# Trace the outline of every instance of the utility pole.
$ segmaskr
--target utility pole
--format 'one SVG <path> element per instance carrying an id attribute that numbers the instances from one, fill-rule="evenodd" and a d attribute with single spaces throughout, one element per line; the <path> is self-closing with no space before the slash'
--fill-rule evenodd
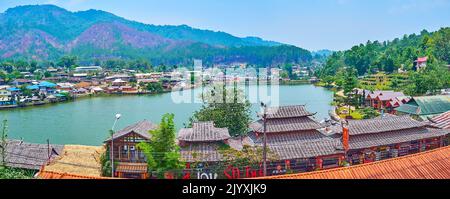
<path id="1" fill-rule="evenodd" d="M 267 112 L 267 105 L 263 103 L 261 103 L 261 107 L 262 106 L 264 110 L 263 111 L 263 146 L 263 175 L 266 176 L 267 176 L 267 138 L 266 134 L 267 128 L 266 124 Z"/>
<path id="2" fill-rule="evenodd" d="M 112 127 L 111 132 L 111 145 L 110 149 L 111 155 L 110 160 L 111 158 L 111 176 L 114 177 L 114 128 L 118 120 L 120 119 L 121 115 L 122 114 L 116 114 L 115 119 L 115 121 Z"/>

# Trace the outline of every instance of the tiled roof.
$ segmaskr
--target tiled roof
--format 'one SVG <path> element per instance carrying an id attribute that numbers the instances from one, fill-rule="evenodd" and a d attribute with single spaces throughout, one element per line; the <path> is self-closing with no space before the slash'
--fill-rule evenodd
<path id="1" fill-rule="evenodd" d="M 338 154 L 343 153 L 342 149 L 342 145 L 339 138 L 328 137 L 316 131 L 304 131 L 306 132 L 296 133 L 270 134 L 267 135 L 267 143 L 270 150 L 281 160 L 301 158 L 307 158 L 328 155 Z M 249 137 L 253 139 L 254 143 L 258 146 L 263 147 L 263 141 L 262 136 L 256 137 L 255 133 L 250 133 Z"/>
<path id="2" fill-rule="evenodd" d="M 273 145 L 295 144 L 299 143 L 315 141 L 328 137 L 316 131 L 304 131 L 306 132 L 296 133 L 289 133 L 271 134 L 267 134 L 267 143 Z M 254 143 L 257 144 L 262 145 L 263 139 L 262 140 L 263 136 L 261 133 L 258 138 L 254 133 L 250 133 L 248 137 L 252 138 Z"/>
<path id="3" fill-rule="evenodd" d="M 297 144 L 273 145 L 268 145 L 269 149 L 278 156 L 279 160 L 284 160 L 302 158 L 309 158 L 328 155 L 340 154 L 344 153 L 341 142 L 337 139 L 329 138 L 324 138 L 324 139 L 313 141 L 297 143 Z"/>
<path id="4" fill-rule="evenodd" d="M 182 129 L 179 131 L 178 140 L 183 141 L 193 142 L 214 141 L 220 141 L 229 139 L 231 137 L 229 133 L 227 128 L 218 128 L 214 127 L 214 123 L 212 122 L 195 122 L 197 123 L 193 123 L 193 127 L 191 128 L 186 128 Z"/>
<path id="5" fill-rule="evenodd" d="M 182 161 L 187 162 L 217 162 L 222 160 L 223 156 L 219 151 L 219 144 L 217 143 L 196 143 L 194 144 L 189 144 L 188 146 L 180 148 L 181 159 Z"/>
<path id="6" fill-rule="evenodd" d="M 50 145 L 50 160 L 49 157 L 49 149 L 47 144 L 41 144 L 27 143 L 17 140 L 9 140 L 7 144 L 6 157 L 6 165 L 10 167 L 17 168 L 29 169 L 34 170 L 39 170 L 42 166 L 51 161 L 61 154 L 63 147 L 62 145 Z M 1 153 L 0 156 L 1 159 Z"/>
<path id="7" fill-rule="evenodd" d="M 70 174 L 66 173 L 62 173 L 47 171 L 39 171 L 35 176 L 36 178 L 41 179 L 114 179 L 112 178 L 102 177 L 98 177 L 86 176 Z"/>
<path id="8" fill-rule="evenodd" d="M 320 171 L 305 173 L 284 175 L 276 176 L 264 177 L 260 179 L 450 179 L 450 146 L 424 152 L 375 162 L 371 163 Z"/>
<path id="9" fill-rule="evenodd" d="M 443 129 L 450 129 L 450 111 L 448 111 L 442 114 L 429 119 L 429 120 L 431 123 L 433 125 Z"/>
<path id="10" fill-rule="evenodd" d="M 138 134 L 144 138 L 147 139 L 151 139 L 151 135 L 150 135 L 149 131 L 154 130 L 158 128 L 158 126 L 146 120 L 144 120 L 129 126 L 125 128 L 114 133 L 114 138 L 116 139 L 133 132 Z M 104 142 L 107 142 L 111 140 L 111 138 L 109 138 Z"/>
<path id="11" fill-rule="evenodd" d="M 310 116 L 314 115 L 314 114 L 307 111 L 304 105 L 292 105 L 290 106 L 271 107 L 267 108 L 267 119 L 273 119 L 288 118 L 301 117 Z"/>
<path id="12" fill-rule="evenodd" d="M 396 109 L 399 112 L 416 115 L 431 115 L 440 114 L 446 112 L 450 110 L 450 96 L 444 95 L 439 95 L 435 96 L 430 96 L 414 97 L 407 103 L 402 105 Z"/>
<path id="13" fill-rule="evenodd" d="M 350 135 L 355 135 L 375 133 L 385 132 L 411 128 L 422 127 L 426 125 L 421 122 L 414 120 L 408 116 L 399 116 L 397 117 L 381 117 L 373 119 L 359 120 L 350 120 L 348 126 Z"/>
<path id="14" fill-rule="evenodd" d="M 450 131 L 446 130 L 439 129 L 419 128 L 414 128 L 410 129 L 407 129 L 389 132 L 383 133 L 368 134 L 351 136 L 349 142 L 350 149 L 361 149 L 373 147 L 378 146 L 384 146 L 394 144 L 407 142 L 442 136 L 450 133 Z"/>
<path id="15" fill-rule="evenodd" d="M 268 119 L 266 125 L 266 133 L 288 132 L 302 131 L 313 130 L 318 129 L 323 127 L 319 124 L 319 123 L 308 117 L 296 117 L 296 118 L 274 119 Z M 264 132 L 263 125 L 263 120 L 259 120 L 249 125 L 251 126 L 250 127 L 253 131 L 258 132 Z"/>

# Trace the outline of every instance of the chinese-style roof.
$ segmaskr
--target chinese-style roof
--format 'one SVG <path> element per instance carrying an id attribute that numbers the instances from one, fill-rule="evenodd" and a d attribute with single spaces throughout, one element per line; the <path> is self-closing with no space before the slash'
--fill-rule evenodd
<path id="1" fill-rule="evenodd" d="M 319 123 L 310 118 L 306 116 L 304 117 L 291 118 L 279 119 L 268 119 L 266 123 L 266 132 L 269 133 L 288 132 L 305 131 L 318 129 L 323 127 L 319 124 Z M 263 120 L 259 120 L 249 125 L 251 126 L 250 127 L 253 131 L 258 132 L 264 132 Z"/>
<path id="2" fill-rule="evenodd" d="M 117 172 L 130 173 L 147 173 L 148 171 L 148 165 L 145 163 L 127 163 L 119 162 L 117 166 L 115 171 Z"/>
<path id="3" fill-rule="evenodd" d="M 146 120 L 144 120 L 129 126 L 121 130 L 114 133 L 114 138 L 116 139 L 126 135 L 133 132 L 141 136 L 146 139 L 150 140 L 151 138 L 149 131 L 154 130 L 158 128 L 158 126 Z M 107 142 L 111 140 L 111 138 L 109 138 L 104 142 Z"/>
<path id="4" fill-rule="evenodd" d="M 450 179 L 450 146 L 424 152 L 375 162 L 353 166 L 313 172 L 265 177 L 261 179 Z"/>
<path id="5" fill-rule="evenodd" d="M 219 152 L 220 144 L 218 143 L 192 143 L 188 145 L 188 146 L 180 148 L 181 160 L 185 162 L 218 162 L 222 160 L 223 159 L 223 155 Z"/>
<path id="6" fill-rule="evenodd" d="M 446 129 L 450 129 L 450 111 L 448 111 L 444 113 L 439 115 L 432 118 L 429 118 L 429 120 L 431 123 L 433 125 L 439 128 Z"/>
<path id="7" fill-rule="evenodd" d="M 408 116 L 393 116 L 391 117 L 379 117 L 374 119 L 356 120 L 350 120 L 348 126 L 350 135 L 355 135 L 366 134 L 386 132 L 413 128 L 424 127 L 426 124 L 415 120 Z"/>
<path id="8" fill-rule="evenodd" d="M 113 179 L 115 178 L 101 177 L 88 176 L 72 174 L 67 173 L 63 173 L 47 171 L 39 171 L 35 176 L 36 178 L 41 179 Z"/>
<path id="9" fill-rule="evenodd" d="M 308 158 L 320 156 L 329 155 L 339 154 L 343 153 L 342 146 L 339 138 L 335 138 L 326 136 L 316 131 L 307 131 L 300 133 L 291 133 L 269 134 L 267 136 L 267 144 L 270 150 L 276 154 L 278 159 L 282 160 L 300 158 Z M 263 140 L 262 136 L 256 136 L 255 133 L 250 133 L 249 136 L 257 146 L 263 147 Z"/>
<path id="10" fill-rule="evenodd" d="M 337 139 L 329 138 L 322 139 L 313 141 L 301 142 L 295 144 L 275 145 L 268 145 L 270 151 L 276 154 L 279 160 L 284 160 L 302 158 L 310 158 L 314 157 L 330 155 L 338 154 L 342 154 L 344 153 L 341 142 Z"/>
<path id="11" fill-rule="evenodd" d="M 439 95 L 435 96 L 431 96 L 413 97 L 408 103 L 404 104 L 397 108 L 395 109 L 399 112 L 401 112 L 414 115 L 435 115 L 440 114 L 446 112 L 450 110 L 450 96 L 444 95 Z"/>
<path id="12" fill-rule="evenodd" d="M 328 137 L 315 130 L 313 131 L 306 131 L 299 133 L 286 133 L 268 134 L 266 135 L 267 139 L 267 144 L 272 145 L 296 144 L 306 142 L 315 141 L 320 140 Z M 263 136 L 262 132 L 258 137 L 255 133 L 249 133 L 249 137 L 252 139 L 255 144 L 262 145 L 263 141 Z"/>
<path id="13" fill-rule="evenodd" d="M 17 168 L 29 169 L 34 170 L 38 170 L 44 165 L 51 161 L 55 158 L 60 155 L 63 149 L 63 145 L 50 145 L 50 147 L 46 144 L 41 144 L 27 143 L 17 140 L 7 140 L 6 161 L 6 165 L 10 167 Z M 0 158 L 2 156 L 0 153 Z"/>
<path id="14" fill-rule="evenodd" d="M 178 140 L 182 141 L 195 142 L 221 141 L 224 140 L 231 138 L 227 128 L 218 128 L 214 127 L 214 123 L 209 121 L 210 122 L 197 122 L 193 123 L 193 127 L 191 128 L 184 128 L 180 130 L 178 136 Z"/>
<path id="15" fill-rule="evenodd" d="M 446 135 L 450 133 L 449 130 L 436 129 L 426 128 L 413 128 L 411 129 L 406 129 L 395 131 L 383 133 L 378 133 L 361 135 L 351 136 L 349 140 L 349 145 L 350 149 L 361 149 L 373 147 L 378 146 L 383 146 L 402 143 L 431 138 L 435 138 L 437 137 Z"/>
<path id="16" fill-rule="evenodd" d="M 302 117 L 311 116 L 315 114 L 308 112 L 305 107 L 306 106 L 300 105 L 293 105 L 289 106 L 271 107 L 267 108 L 267 119 L 276 119 L 289 118 Z"/>

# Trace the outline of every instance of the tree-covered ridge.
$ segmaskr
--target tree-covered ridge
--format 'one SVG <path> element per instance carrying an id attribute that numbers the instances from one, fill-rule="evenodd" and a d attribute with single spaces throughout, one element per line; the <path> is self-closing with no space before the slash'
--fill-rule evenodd
<path id="1" fill-rule="evenodd" d="M 450 62 L 450 28 L 443 28 L 438 31 L 431 33 L 425 30 L 418 34 L 406 35 L 401 39 L 397 38 L 391 41 L 380 42 L 376 41 L 358 45 L 348 50 L 333 53 L 327 60 L 325 65 L 321 70 L 317 72 L 325 85 L 334 85 L 341 88 L 347 87 L 345 83 L 349 73 L 346 72 L 349 68 L 357 70 L 355 74 L 350 74 L 355 78 L 358 76 L 364 76 L 358 82 L 356 87 L 372 90 L 394 90 L 403 91 L 407 94 L 412 95 L 439 94 L 441 89 L 450 88 L 450 73 L 448 69 Z M 364 84 L 366 78 L 370 78 L 373 74 L 386 76 L 388 80 L 386 84 L 373 86 Z M 425 69 L 417 70 L 414 61 L 421 57 L 428 57 L 427 65 Z"/>
<path id="2" fill-rule="evenodd" d="M 361 44 L 353 47 L 349 50 L 336 52 L 330 56 L 324 68 L 320 72 L 320 76 L 335 75 L 339 70 L 339 68 L 348 67 L 353 67 L 358 70 L 358 75 L 371 74 L 381 71 L 389 73 L 395 72 L 400 68 L 407 71 L 413 70 L 414 61 L 419 57 L 428 57 L 430 63 L 450 64 L 450 28 L 443 28 L 435 32 L 429 32 L 424 30 L 418 35 L 414 34 L 406 35 L 401 39 L 397 38 L 391 41 L 380 42 L 378 41 L 369 41 L 365 44 Z"/>
<path id="3" fill-rule="evenodd" d="M 77 56 L 81 64 L 90 63 L 95 59 L 106 60 L 115 58 L 120 59 L 144 59 L 154 64 L 164 64 L 169 65 L 190 63 L 192 58 L 203 59 L 205 64 L 240 62 L 261 65 L 279 64 L 289 62 L 311 61 L 311 55 L 309 51 L 297 47 L 270 41 L 266 41 L 256 37 L 250 37 L 240 38 L 227 33 L 192 28 L 186 25 L 176 26 L 160 26 L 141 23 L 124 19 L 110 13 L 98 10 L 91 10 L 76 12 L 71 12 L 53 5 L 41 5 L 39 6 L 21 6 L 9 9 L 4 13 L 0 13 L 0 59 L 50 60 L 55 61 L 65 55 Z"/>

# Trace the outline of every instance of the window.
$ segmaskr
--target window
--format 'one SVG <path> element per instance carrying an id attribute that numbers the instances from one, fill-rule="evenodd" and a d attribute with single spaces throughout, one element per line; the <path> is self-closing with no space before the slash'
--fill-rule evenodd
<path id="1" fill-rule="evenodd" d="M 337 158 L 323 158 L 322 166 L 324 169 L 338 167 L 339 165 L 339 158 L 335 157 Z"/>

